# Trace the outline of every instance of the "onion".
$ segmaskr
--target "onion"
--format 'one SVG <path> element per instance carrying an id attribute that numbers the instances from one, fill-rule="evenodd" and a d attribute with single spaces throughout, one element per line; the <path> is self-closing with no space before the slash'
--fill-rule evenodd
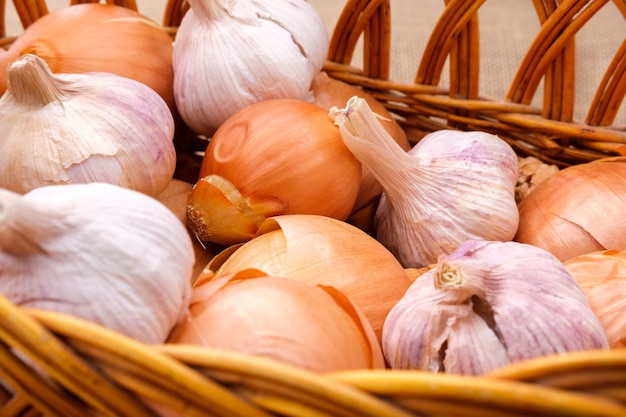
<path id="1" fill-rule="evenodd" d="M 226 246 L 247 241 L 253 237 L 260 225 L 267 217 L 284 214 L 316 214 L 344 220 L 349 216 L 359 191 L 361 172 L 361 165 L 343 143 L 338 128 L 334 126 L 326 111 L 314 104 L 294 99 L 274 99 L 253 104 L 238 112 L 221 125 L 209 144 L 203 158 L 198 180 L 190 197 L 189 213 L 192 228 L 200 239 Z"/>
<path id="2" fill-rule="evenodd" d="M 0 62 L 0 96 L 6 89 L 6 69 L 11 62 L 23 54 L 30 53 L 44 59 L 54 73 L 63 73 L 108 72 L 127 77 L 144 83 L 156 91 L 168 104 L 171 110 L 175 108 L 173 94 L 172 39 L 157 23 L 137 12 L 125 7 L 109 4 L 85 3 L 61 8 L 40 18 L 27 27 L 9 47 L 7 55 Z"/>
<path id="3" fill-rule="evenodd" d="M 356 307 L 360 309 L 371 324 L 380 341 L 384 320 L 390 309 L 403 295 L 411 283 L 404 269 L 393 255 L 381 244 L 365 232 L 350 224 L 327 217 L 314 215 L 281 215 L 267 220 L 260 229 L 260 235 L 223 256 L 218 255 L 208 266 L 219 276 L 249 268 L 256 268 L 270 275 L 285 276 L 311 283 L 332 286 L 345 294 Z"/>
<path id="4" fill-rule="evenodd" d="M 191 303 L 187 317 L 173 329 L 168 342 L 200 345 L 214 348 L 231 350 L 272 359 L 317 372 L 326 372 L 356 369 L 384 368 L 384 362 L 381 349 L 369 324 L 360 312 L 337 290 L 327 286 L 319 286 L 285 277 L 270 276 L 253 269 L 222 275 L 218 278 L 206 275 L 199 279 L 193 289 Z"/>
<path id="5" fill-rule="evenodd" d="M 514 240 L 534 245 L 549 251 L 562 261 L 591 252 L 605 250 L 626 250 L 626 219 L 622 213 L 626 204 L 626 157 L 614 157 L 568 167 L 556 172 L 541 183 L 519 203 L 520 220 L 517 233 Z"/>
<path id="6" fill-rule="evenodd" d="M 577 256 L 564 261 L 565 267 L 584 291 L 592 309 L 605 329 L 611 348 L 621 348 L 626 347 L 626 299 L 624 295 L 626 291 L 626 250 L 618 251 L 611 250 L 607 251 L 599 251 Z"/>
<path id="7" fill-rule="evenodd" d="M 407 152 L 411 146 L 403 129 L 387 109 L 371 95 L 361 89 L 342 81 L 330 77 L 322 70 L 314 79 L 311 87 L 314 98 L 314 103 L 328 111 L 335 106 L 343 106 L 352 96 L 358 96 L 364 99 L 375 113 L 381 116 L 380 123 L 401 147 Z M 346 221 L 372 234 L 374 233 L 373 221 L 379 198 L 382 192 L 382 187 L 378 181 L 367 168 L 363 166 L 362 173 L 361 187 L 352 212 Z"/>

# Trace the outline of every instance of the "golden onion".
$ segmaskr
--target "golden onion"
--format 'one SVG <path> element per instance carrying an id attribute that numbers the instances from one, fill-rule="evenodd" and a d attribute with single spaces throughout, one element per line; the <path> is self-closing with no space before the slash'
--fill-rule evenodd
<path id="1" fill-rule="evenodd" d="M 582 289 L 588 300 L 591 308 L 600 321 L 606 332 L 610 348 L 626 348 L 626 298 L 624 294 L 626 290 L 626 250 L 610 250 L 608 251 L 598 251 L 573 257 L 563 262 L 565 267 Z"/>
<path id="2" fill-rule="evenodd" d="M 166 102 L 172 111 L 176 113 L 173 90 L 172 37 L 154 21 L 146 16 L 128 8 L 112 4 L 98 4 L 94 2 L 63 7 L 38 19 L 26 28 L 8 48 L 8 52 L 0 57 L 0 96 L 7 87 L 6 69 L 12 62 L 25 53 L 34 54 L 45 60 L 54 73 L 109 72 L 139 81 L 147 85 L 157 92 Z"/>
<path id="3" fill-rule="evenodd" d="M 258 270 L 248 269 L 214 278 L 209 274 L 198 279 L 193 289 L 189 313 L 173 330 L 168 339 L 169 343 L 191 344 L 220 349 L 235 351 L 276 360 L 316 372 L 327 372 L 360 369 L 384 369 L 384 361 L 381 348 L 371 327 L 363 315 L 345 296 L 332 287 L 317 285 L 282 276 L 270 276 Z"/>
<path id="4" fill-rule="evenodd" d="M 613 157 L 567 167 L 553 174 L 542 182 L 519 203 L 519 226 L 514 240 L 540 247 L 550 252 L 562 261 L 587 253 L 604 250 L 626 250 L 626 219 L 623 214 L 626 203 L 626 157 Z"/>
<path id="5" fill-rule="evenodd" d="M 332 286 L 344 293 L 355 306 L 360 309 L 371 324 L 380 342 L 383 323 L 391 308 L 404 295 L 411 282 L 405 270 L 394 256 L 380 243 L 361 229 L 342 221 L 319 215 L 281 215 L 267 220 L 261 228 L 258 236 L 228 252 L 224 257 L 219 255 L 207 266 L 219 276 L 250 268 L 260 269 L 268 275 L 285 276 L 311 283 Z"/>
<path id="6" fill-rule="evenodd" d="M 325 110 L 315 104 L 293 99 L 274 99 L 253 104 L 236 113 L 221 125 L 209 143 L 202 161 L 199 176 L 188 202 L 188 216 L 192 227 L 199 239 L 226 246 L 247 241 L 254 236 L 258 228 L 267 217 L 285 214 L 315 214 L 345 220 L 351 211 L 359 191 L 361 174 L 361 165 L 344 144 L 338 130 Z"/>

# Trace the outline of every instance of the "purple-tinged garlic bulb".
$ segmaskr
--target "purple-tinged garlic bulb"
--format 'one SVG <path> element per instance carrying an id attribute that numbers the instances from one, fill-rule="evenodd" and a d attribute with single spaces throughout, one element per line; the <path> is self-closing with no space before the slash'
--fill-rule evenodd
<path id="1" fill-rule="evenodd" d="M 383 351 L 390 366 L 396 369 L 418 369 L 458 374 L 479 375 L 511 363 L 551 354 L 596 349 L 608 348 L 607 336 L 598 318 L 593 312 L 583 291 L 559 260 L 541 248 L 521 243 L 471 240 L 464 243 L 448 256 L 442 255 L 434 267 L 424 273 L 413 282 L 403 297 L 392 309 L 386 318 L 383 328 Z"/>
<path id="2" fill-rule="evenodd" d="M 331 116 L 339 126 L 344 143 L 381 184 L 383 190 L 374 220 L 376 238 L 392 252 L 405 267 L 424 267 L 435 262 L 440 254 L 449 254 L 465 241 L 473 239 L 505 241 L 513 239 L 519 225 L 519 215 L 515 198 L 515 189 L 518 177 L 518 158 L 511 146 L 496 135 L 478 131 L 467 132 L 444 130 L 430 133 L 406 153 L 385 130 L 364 99 L 354 97 L 349 100 L 345 109 L 331 109 Z"/>

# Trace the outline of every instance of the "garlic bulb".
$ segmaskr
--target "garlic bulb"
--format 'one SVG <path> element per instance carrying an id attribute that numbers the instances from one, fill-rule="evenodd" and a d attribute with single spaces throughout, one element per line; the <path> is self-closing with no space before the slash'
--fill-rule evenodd
<path id="1" fill-rule="evenodd" d="M 169 332 L 185 313 L 189 305 L 194 254 L 189 234 L 175 214 L 155 199 L 142 193 L 107 183 L 42 186 L 22 195 L 5 189 L 0 189 L 0 292 L 16 305 L 55 311 L 91 321 L 146 343 L 162 343 Z"/>
<path id="2" fill-rule="evenodd" d="M 406 153 L 384 129 L 364 99 L 355 96 L 349 100 L 345 109 L 332 108 L 330 114 L 339 126 L 344 143 L 381 184 L 383 190 L 374 220 L 375 237 L 392 252 L 405 267 L 423 267 L 435 262 L 440 254 L 449 254 L 466 240 L 475 239 L 506 241 L 513 238 L 517 230 L 519 215 L 515 199 L 515 188 L 518 176 L 518 159 L 513 149 L 499 137 L 483 132 L 438 131 L 428 134 Z"/>
<path id="3" fill-rule="evenodd" d="M 329 36 L 324 20 L 316 9 L 304 0 L 189 0 L 190 8 L 179 25 L 173 51 L 174 81 L 174 96 L 180 115 L 190 128 L 201 134 L 209 135 L 231 115 L 251 104 L 267 99 L 288 98 L 312 101 L 310 86 L 314 76 L 322 69 L 328 50 Z"/>
<path id="4" fill-rule="evenodd" d="M 521 243 L 471 240 L 464 243 L 448 256 L 441 256 L 435 267 L 425 272 L 413 282 L 401 300 L 392 308 L 385 321 L 383 329 L 383 351 L 391 368 L 418 369 L 459 374 L 482 374 L 507 364 L 549 354 L 590 349 L 608 348 L 608 340 L 601 323 L 593 312 L 583 291 L 559 260 L 543 249 Z"/>
<path id="5" fill-rule="evenodd" d="M 96 182 L 106 182 L 156 196 L 167 186 L 175 171 L 176 155 L 173 143 L 174 119 L 165 101 L 153 90 L 140 82 L 109 73 L 53 74 L 43 59 L 27 53 L 12 63 L 8 70 L 8 87 L 0 102 L 0 186 L 22 194 L 43 185 Z"/>

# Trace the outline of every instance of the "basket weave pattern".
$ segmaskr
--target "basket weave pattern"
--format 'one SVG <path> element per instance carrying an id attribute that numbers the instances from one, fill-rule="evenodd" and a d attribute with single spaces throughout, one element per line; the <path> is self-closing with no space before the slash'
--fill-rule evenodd
<path id="1" fill-rule="evenodd" d="M 6 417 L 29 416 L 153 416 L 160 403 L 191 416 L 487 416 L 626 416 L 626 350 L 580 352 L 536 359 L 513 365 L 479 378 L 413 371 L 356 371 L 319 375 L 261 358 L 198 347 L 167 345 L 147 346 L 90 323 L 53 313 L 19 308 L 0 295 L 0 415 Z M 413 143 L 428 132 L 445 128 L 490 131 L 507 140 L 520 155 L 533 155 L 547 162 L 564 166 L 620 154 L 626 139 L 626 127 L 613 125 L 626 91 L 626 39 L 616 53 L 583 122 L 573 122 L 572 109 L 575 35 L 588 19 L 609 1 L 533 0 L 541 26 L 504 100 L 481 97 L 478 87 L 478 10 L 485 0 L 450 0 L 429 41 L 413 84 L 390 81 L 390 0 L 348 0 L 332 35 L 331 46 L 325 70 L 333 77 L 364 88 L 386 105 L 404 127 Z M 49 11 L 44 0 L 13 1 L 24 28 Z M 184 0 L 169 0 L 161 24 L 173 35 L 189 7 Z M 0 47 L 13 41 L 4 34 L 4 0 L 0 0 Z M 365 45 L 361 69 L 351 62 L 360 37 Z M 541 80 L 544 85 L 544 100 L 541 109 L 530 105 Z M 445 61 L 449 60 L 450 86 L 439 85 Z M 107 1 L 137 10 L 136 1 Z M 626 1 L 613 1 L 626 20 Z M 72 0 L 71 5 L 89 1 Z"/>

